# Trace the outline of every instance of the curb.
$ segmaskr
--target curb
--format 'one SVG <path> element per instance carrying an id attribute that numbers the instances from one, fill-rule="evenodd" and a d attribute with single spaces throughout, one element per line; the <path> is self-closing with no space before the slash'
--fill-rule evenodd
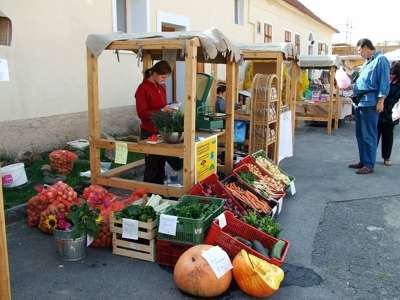
<path id="1" fill-rule="evenodd" d="M 6 225 L 7 225 L 18 222 L 25 219 L 27 215 L 26 216 L 27 203 L 24 203 L 11 208 L 5 210 L 5 221 Z"/>

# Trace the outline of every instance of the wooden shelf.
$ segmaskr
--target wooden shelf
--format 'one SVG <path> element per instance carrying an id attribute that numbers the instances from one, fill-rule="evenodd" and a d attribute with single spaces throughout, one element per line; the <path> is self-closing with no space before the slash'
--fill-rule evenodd
<path id="1" fill-rule="evenodd" d="M 196 137 L 197 137 L 205 139 L 210 137 L 215 136 L 218 138 L 225 135 L 225 131 L 223 130 L 221 131 L 215 131 L 211 132 L 205 131 L 197 131 L 196 133 Z"/>
<path id="2" fill-rule="evenodd" d="M 234 118 L 235 120 L 244 121 L 251 121 L 251 115 L 249 114 L 245 114 L 235 111 L 235 118 Z"/>

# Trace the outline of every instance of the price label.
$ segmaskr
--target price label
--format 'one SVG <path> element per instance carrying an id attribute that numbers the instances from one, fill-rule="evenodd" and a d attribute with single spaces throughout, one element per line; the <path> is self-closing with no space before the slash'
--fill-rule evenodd
<path id="1" fill-rule="evenodd" d="M 174 216 L 162 214 L 160 216 L 160 220 L 159 225 L 158 232 L 161 233 L 174 236 L 176 235 L 177 217 L 178 216 Z"/>
<path id="2" fill-rule="evenodd" d="M 120 142 L 116 142 L 115 145 L 115 163 L 118 164 L 125 164 L 127 163 L 128 151 L 128 146 L 126 143 Z"/>
<path id="3" fill-rule="evenodd" d="M 224 213 L 223 213 L 218 216 L 217 217 L 217 218 L 219 222 L 219 226 L 221 229 L 225 227 L 227 224 L 226 218 Z"/>
<path id="4" fill-rule="evenodd" d="M 91 245 L 94 240 L 93 236 L 88 234 L 87 233 L 86 246 L 89 247 Z"/>
<path id="5" fill-rule="evenodd" d="M 296 192 L 295 184 L 294 181 L 291 181 L 290 184 L 291 195 L 294 196 Z"/>
<path id="6" fill-rule="evenodd" d="M 134 240 L 138 240 L 138 220 L 135 220 L 123 218 L 122 221 L 122 238 L 132 239 Z"/>
<path id="7" fill-rule="evenodd" d="M 281 212 L 283 204 L 283 197 L 281 197 L 278 201 L 278 211 L 277 214 L 278 212 L 278 216 Z"/>
<path id="8" fill-rule="evenodd" d="M 233 267 L 229 258 L 228 254 L 218 246 L 215 246 L 207 250 L 202 253 L 202 256 L 207 262 L 208 263 L 218 279 L 222 277 L 225 273 L 232 269 Z"/>

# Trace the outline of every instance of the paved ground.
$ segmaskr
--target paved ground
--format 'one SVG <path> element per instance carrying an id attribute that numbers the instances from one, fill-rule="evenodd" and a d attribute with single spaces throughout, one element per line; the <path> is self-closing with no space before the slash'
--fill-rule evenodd
<path id="1" fill-rule="evenodd" d="M 399 144 L 394 144 L 393 167 L 385 167 L 379 162 L 373 175 L 359 176 L 345 166 L 356 160 L 354 124 L 345 124 L 342 128 L 330 137 L 325 134 L 324 128 L 307 126 L 297 131 L 294 158 L 283 160 L 282 167 L 295 176 L 297 193 L 294 198 L 287 199 L 279 219 L 283 227 L 282 237 L 291 240 L 291 247 L 285 266 L 286 276 L 282 289 L 270 299 L 400 299 L 400 251 L 400 188 L 398 176 L 400 169 Z M 27 228 L 23 222 L 7 226 L 13 299 L 116 299 L 183 299 L 188 298 L 176 290 L 173 283 L 170 269 L 160 267 L 156 264 L 114 256 L 107 250 L 89 249 L 86 260 L 76 263 L 61 263 L 56 259 L 52 237 L 44 235 L 36 230 Z M 220 299 L 247 299 L 233 284 L 230 290 Z"/>

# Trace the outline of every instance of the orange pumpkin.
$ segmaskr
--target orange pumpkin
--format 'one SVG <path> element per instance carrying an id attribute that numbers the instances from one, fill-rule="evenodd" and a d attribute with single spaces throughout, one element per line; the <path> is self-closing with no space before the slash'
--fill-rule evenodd
<path id="1" fill-rule="evenodd" d="M 229 288 L 232 278 L 231 271 L 225 273 L 222 277 L 218 279 L 206 260 L 202 256 L 202 252 L 212 247 L 211 245 L 198 245 L 190 248 L 181 255 L 176 264 L 174 270 L 174 280 L 177 287 L 181 290 L 191 295 L 203 297 L 212 297 L 217 296 L 225 292 Z"/>
<path id="2" fill-rule="evenodd" d="M 241 250 L 235 257 L 233 261 L 233 275 L 237 283 L 242 291 L 254 297 L 265 297 L 270 296 L 276 292 L 279 288 L 280 284 L 284 277 L 284 273 L 282 269 L 266 261 L 246 252 L 246 250 Z"/>

